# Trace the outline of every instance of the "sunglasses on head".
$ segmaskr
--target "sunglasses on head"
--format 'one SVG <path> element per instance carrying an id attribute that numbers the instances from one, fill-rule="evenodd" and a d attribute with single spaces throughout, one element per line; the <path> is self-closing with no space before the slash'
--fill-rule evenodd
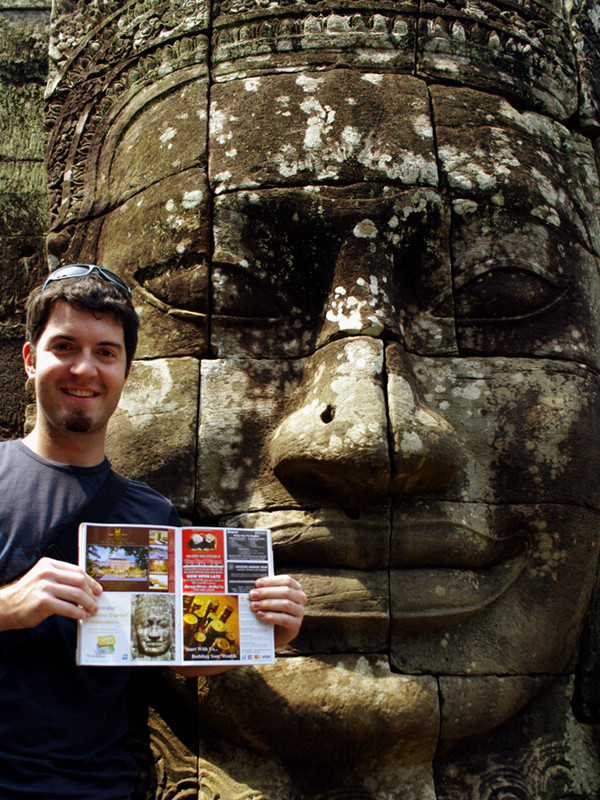
<path id="1" fill-rule="evenodd" d="M 73 264 L 59 268 L 50 274 L 43 285 L 41 291 L 43 292 L 50 282 L 79 277 L 83 277 L 94 271 L 98 272 L 102 278 L 116 285 L 127 293 L 131 297 L 132 293 L 129 287 L 120 276 L 111 271 L 96 265 L 82 264 Z"/>

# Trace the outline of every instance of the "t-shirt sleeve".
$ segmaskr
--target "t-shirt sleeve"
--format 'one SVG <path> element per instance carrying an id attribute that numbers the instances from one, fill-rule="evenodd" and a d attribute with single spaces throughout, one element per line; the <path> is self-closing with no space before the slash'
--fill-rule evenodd
<path id="1" fill-rule="evenodd" d="M 130 480 L 123 495 L 115 507 L 108 522 L 126 524 L 139 524 L 180 526 L 179 516 L 173 505 L 169 500 L 146 484 L 138 481 Z"/>

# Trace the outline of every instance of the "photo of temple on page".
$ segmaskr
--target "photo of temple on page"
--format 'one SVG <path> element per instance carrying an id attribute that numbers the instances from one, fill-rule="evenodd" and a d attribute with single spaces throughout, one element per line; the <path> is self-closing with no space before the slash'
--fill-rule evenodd
<path id="1" fill-rule="evenodd" d="M 79 564 L 104 587 L 97 614 L 79 623 L 77 661 L 81 665 L 164 665 L 179 666 L 192 663 L 227 661 L 232 664 L 274 663 L 274 627 L 258 620 L 250 608 L 248 595 L 256 579 L 273 573 L 271 536 L 269 530 L 189 527 L 182 528 L 81 523 L 79 534 Z"/>

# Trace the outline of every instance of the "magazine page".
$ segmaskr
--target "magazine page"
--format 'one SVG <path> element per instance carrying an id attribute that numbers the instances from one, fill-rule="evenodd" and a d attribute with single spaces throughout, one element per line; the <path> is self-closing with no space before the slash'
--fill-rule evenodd
<path id="1" fill-rule="evenodd" d="M 77 663 L 83 665 L 115 666 L 176 664 L 180 637 L 177 622 L 177 574 L 179 568 L 177 550 L 177 529 L 157 526 L 113 525 L 83 523 L 79 530 L 79 565 L 104 588 L 98 600 L 99 609 L 96 615 L 79 623 L 78 634 Z"/>
<path id="2" fill-rule="evenodd" d="M 111 666 L 180 665 L 227 660 L 230 664 L 274 663 L 274 638 L 272 626 L 259 621 L 250 609 L 248 594 L 257 578 L 273 573 L 273 563 L 270 531 L 262 530 L 192 527 L 181 528 L 83 523 L 80 527 L 80 565 L 103 586 L 97 614 L 79 624 L 77 659 L 79 664 Z"/>
<path id="3" fill-rule="evenodd" d="M 250 609 L 248 594 L 257 579 L 273 572 L 271 538 L 270 531 L 245 529 L 183 528 L 182 533 L 182 559 L 183 663 L 226 660 L 232 663 L 274 663 L 274 642 L 273 627 L 259 621 Z"/>

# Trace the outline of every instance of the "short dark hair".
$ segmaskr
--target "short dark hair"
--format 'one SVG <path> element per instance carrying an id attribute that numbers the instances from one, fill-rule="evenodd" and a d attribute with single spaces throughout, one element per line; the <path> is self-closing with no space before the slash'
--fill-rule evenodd
<path id="1" fill-rule="evenodd" d="M 26 302 L 26 337 L 34 350 L 47 324 L 51 310 L 55 303 L 62 301 L 68 303 L 77 309 L 96 313 L 111 314 L 123 327 L 126 357 L 128 370 L 134 357 L 138 338 L 139 319 L 129 296 L 115 284 L 106 280 L 95 271 L 83 276 L 49 282 L 44 290 L 41 285 L 32 290 Z"/>

